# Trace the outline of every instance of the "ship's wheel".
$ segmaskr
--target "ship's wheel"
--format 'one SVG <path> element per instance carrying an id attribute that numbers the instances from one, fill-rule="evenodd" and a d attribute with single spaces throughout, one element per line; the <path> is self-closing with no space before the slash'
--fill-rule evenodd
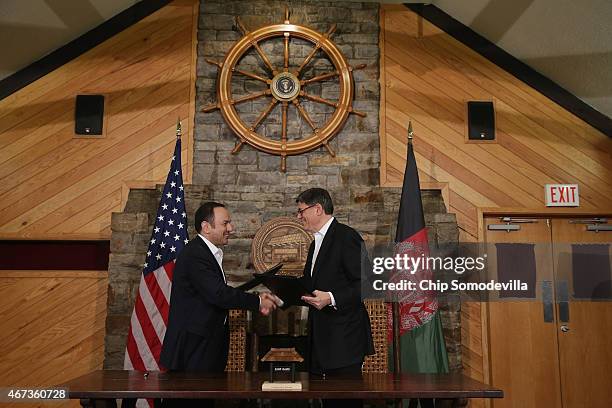
<path id="1" fill-rule="evenodd" d="M 349 66 L 338 46 L 330 38 L 336 29 L 334 24 L 324 35 L 308 27 L 289 23 L 289 9 L 285 9 L 285 23 L 266 26 L 252 32 L 248 31 L 238 17 L 235 23 L 244 35 L 230 49 L 223 62 L 206 61 L 219 67 L 217 82 L 217 102 L 202 108 L 203 113 L 219 109 L 227 123 L 240 140 L 231 152 L 236 155 L 244 144 L 248 144 L 259 150 L 281 157 L 281 170 L 286 171 L 286 157 L 303 153 L 324 146 L 331 156 L 336 155 L 328 143 L 341 129 L 351 113 L 364 117 L 366 114 L 353 109 L 354 88 L 352 70 L 365 68 L 365 64 L 354 67 Z M 233 79 L 235 75 L 240 75 L 260 83 L 262 89 L 245 95 L 234 95 Z M 291 106 L 308 126 L 310 132 L 301 132 L 305 137 L 288 134 L 288 113 Z M 292 37 L 311 46 L 309 53 L 297 65 L 290 64 L 298 57 L 290 55 L 290 45 Z M 251 114 L 250 120 L 240 113 L 240 104 L 266 97 L 270 101 L 265 105 L 256 105 L 263 108 L 256 116 Z M 257 133 L 272 111 L 279 111 L 280 134 Z M 282 44 L 283 53 L 282 64 L 274 64 L 264 50 L 262 44 L 272 41 Z M 246 55 L 256 55 L 262 68 L 260 73 L 241 69 L 240 63 Z M 305 108 L 306 103 L 328 107 L 323 120 L 314 120 Z M 313 73 L 317 71 L 308 68 L 314 60 L 322 58 L 328 61 L 328 71 L 306 77 L 305 72 Z M 315 91 L 322 89 L 320 85 L 328 83 L 333 80 L 338 91 L 333 93 L 337 98 L 324 97 Z M 275 109 L 278 104 L 281 109 Z"/>

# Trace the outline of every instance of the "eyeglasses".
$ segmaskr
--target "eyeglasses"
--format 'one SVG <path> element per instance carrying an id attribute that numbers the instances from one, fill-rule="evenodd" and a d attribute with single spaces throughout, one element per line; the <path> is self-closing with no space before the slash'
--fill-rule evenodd
<path id="1" fill-rule="evenodd" d="M 297 216 L 302 216 L 304 211 L 317 205 L 318 204 L 314 204 L 312 205 L 311 205 L 307 207 L 302 209 L 298 209 L 296 213 Z"/>

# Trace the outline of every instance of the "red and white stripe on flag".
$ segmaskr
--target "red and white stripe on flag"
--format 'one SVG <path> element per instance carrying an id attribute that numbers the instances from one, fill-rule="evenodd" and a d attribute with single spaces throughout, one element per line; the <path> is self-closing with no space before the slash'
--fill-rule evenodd
<path id="1" fill-rule="evenodd" d="M 124 369 L 141 371 L 160 370 L 158 363 L 168 320 L 169 304 L 171 289 L 172 275 L 174 267 L 174 260 L 148 274 L 142 276 L 135 302 L 134 310 L 131 318 L 127 341 L 127 347 L 124 364 Z"/>

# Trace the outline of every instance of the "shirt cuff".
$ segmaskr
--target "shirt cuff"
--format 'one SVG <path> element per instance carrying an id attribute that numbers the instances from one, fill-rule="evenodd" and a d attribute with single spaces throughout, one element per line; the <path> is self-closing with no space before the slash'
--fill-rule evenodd
<path id="1" fill-rule="evenodd" d="M 334 297 L 332 293 L 333 292 L 327 292 L 330 296 L 331 300 L 331 304 L 329 305 L 331 306 L 335 308 L 336 308 L 336 302 Z"/>

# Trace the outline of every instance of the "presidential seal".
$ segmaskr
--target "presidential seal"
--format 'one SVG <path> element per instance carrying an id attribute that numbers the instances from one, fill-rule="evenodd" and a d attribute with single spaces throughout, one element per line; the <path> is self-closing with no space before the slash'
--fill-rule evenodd
<path id="1" fill-rule="evenodd" d="M 252 243 L 252 248 L 251 252 L 254 266 L 257 272 L 262 272 L 279 263 L 283 263 L 284 266 L 279 275 L 302 276 L 308 253 L 309 246 L 313 239 L 312 235 L 304 229 L 300 221 L 292 217 L 278 217 L 269 221 L 260 228 L 256 233 Z"/>
<path id="2" fill-rule="evenodd" d="M 295 98 L 298 94 L 300 90 L 300 83 L 298 78 L 293 74 L 289 72 L 281 72 L 272 79 L 270 86 L 272 95 L 279 101 L 290 101 Z"/>

